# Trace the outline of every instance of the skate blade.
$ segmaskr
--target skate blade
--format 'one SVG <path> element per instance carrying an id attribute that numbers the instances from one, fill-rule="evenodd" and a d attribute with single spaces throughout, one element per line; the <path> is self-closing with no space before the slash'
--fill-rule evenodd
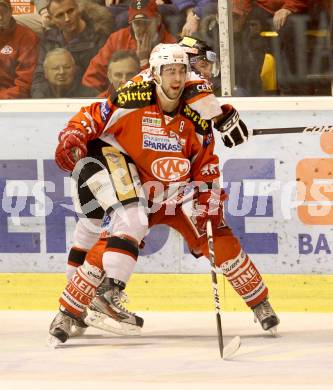
<path id="1" fill-rule="evenodd" d="M 117 321 L 102 313 L 93 311 L 89 311 L 89 312 L 84 321 L 88 325 L 93 327 L 99 329 L 119 335 L 125 335 L 136 336 L 141 334 L 141 328 L 137 326 L 130 324 L 125 323 L 121 323 Z"/>
<path id="2" fill-rule="evenodd" d="M 268 330 L 270 334 L 274 337 L 277 337 L 278 336 L 277 329 L 277 325 L 273 327 Z"/>
<path id="3" fill-rule="evenodd" d="M 227 360 L 235 354 L 239 348 L 241 344 L 241 340 L 239 336 L 235 336 L 223 349 L 223 357 L 221 357 L 225 360 Z"/>
<path id="4" fill-rule="evenodd" d="M 63 344 L 59 339 L 52 335 L 49 335 L 46 341 L 46 343 L 49 348 L 53 348 L 54 349 Z"/>
<path id="5" fill-rule="evenodd" d="M 70 330 L 69 337 L 71 338 L 75 337 L 79 337 L 83 335 L 85 332 L 87 328 L 80 327 L 73 325 Z"/>

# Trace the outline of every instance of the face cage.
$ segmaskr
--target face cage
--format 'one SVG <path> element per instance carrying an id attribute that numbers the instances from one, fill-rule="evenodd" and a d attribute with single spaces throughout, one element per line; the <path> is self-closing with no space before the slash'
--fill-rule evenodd
<path id="1" fill-rule="evenodd" d="M 206 51 L 204 55 L 202 55 L 190 56 L 190 65 L 194 65 L 199 61 L 201 60 L 206 61 L 212 64 L 212 77 L 217 77 L 219 73 L 220 69 L 220 64 L 218 60 L 217 59 L 216 53 L 212 51 Z"/>

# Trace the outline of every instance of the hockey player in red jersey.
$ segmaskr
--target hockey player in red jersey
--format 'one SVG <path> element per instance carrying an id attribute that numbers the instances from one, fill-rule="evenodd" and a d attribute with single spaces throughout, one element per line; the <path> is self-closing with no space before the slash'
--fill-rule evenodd
<path id="1" fill-rule="evenodd" d="M 248 138 L 247 126 L 240 120 L 237 110 L 229 104 L 225 104 L 221 107 L 212 92 L 210 81 L 212 76 L 218 67 L 216 63 L 216 54 L 204 42 L 192 37 L 183 37 L 179 43 L 185 50 L 189 57 L 192 72 L 186 81 L 183 98 L 193 110 L 198 111 L 202 117 L 210 119 L 216 116 L 219 120 L 218 127 L 223 141 L 228 148 L 241 144 Z M 77 212 L 85 217 L 79 218 L 74 231 L 74 244 L 69 253 L 66 270 L 67 281 L 71 279 L 78 267 L 83 264 L 87 251 L 98 241 L 102 221 L 105 211 L 96 199 L 89 187 L 85 185 L 86 178 L 91 176 L 98 167 L 93 164 L 88 164 L 78 179 L 77 194 L 77 200 L 75 204 L 90 204 L 89 210 L 82 211 L 78 208 Z M 87 143 L 87 156 L 95 158 L 104 164 L 104 159 L 100 153 L 101 147 L 108 145 L 100 139 L 95 139 Z M 133 78 L 133 82 L 148 81 L 152 80 L 150 69 Z M 74 319 L 71 336 L 81 335 L 84 331 L 83 327 L 76 327 Z M 98 288 L 98 293 L 103 292 L 103 285 Z M 131 169 L 135 169 L 133 164 Z"/>
<path id="2" fill-rule="evenodd" d="M 56 162 L 66 171 L 74 168 L 76 158 L 86 156 L 86 143 L 99 136 L 108 146 L 100 145 L 105 168 L 97 170 L 85 181 L 109 216 L 104 235 L 87 254 L 84 264 L 80 266 L 60 297 L 60 310 L 50 326 L 50 333 L 53 341 L 66 342 L 72 317 L 79 321 L 86 308 L 95 296 L 96 290 L 104 278 L 109 285 L 109 291 L 96 298 L 96 309 L 108 316 L 141 327 L 143 320 L 123 308 L 120 301 L 120 295 L 135 268 L 139 246 L 149 227 L 158 224 L 166 224 L 175 229 L 185 238 L 193 254 L 197 256 L 208 255 L 208 251 L 205 228 L 208 218 L 212 220 L 217 264 L 237 292 L 252 309 L 265 330 L 275 328 L 279 321 L 267 299 L 268 291 L 257 269 L 241 248 L 239 241 L 225 223 L 223 217 L 223 202 L 227 196 L 218 184 L 219 178 L 218 158 L 214 153 L 214 140 L 212 119 L 205 119 L 184 100 L 183 93 L 190 69 L 187 55 L 179 45 L 169 45 L 163 44 L 151 53 L 150 62 L 153 80 L 136 83 L 121 89 L 104 104 L 96 103 L 82 109 L 69 123 L 68 127 L 62 132 L 56 154 Z M 189 184 L 194 191 L 194 206 L 187 212 L 184 206 L 186 189 Z M 87 165 L 96 163 L 83 159 L 76 165 L 74 173 Z"/>

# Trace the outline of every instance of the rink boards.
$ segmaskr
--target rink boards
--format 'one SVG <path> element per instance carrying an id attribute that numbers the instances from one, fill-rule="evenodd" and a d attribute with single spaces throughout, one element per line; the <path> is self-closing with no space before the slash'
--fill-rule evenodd
<path id="1" fill-rule="evenodd" d="M 131 278 L 126 289 L 127 293 L 130 298 L 129 308 L 135 311 L 214 311 L 212 292 L 211 277 L 207 274 L 134 274 Z M 270 299 L 276 311 L 281 312 L 333 312 L 333 275 L 262 275 L 268 287 Z M 47 273 L 39 274 L 5 274 L 0 274 L 0 310 L 57 310 L 59 296 L 66 283 L 64 275 Z M 219 274 L 218 279 L 222 312 L 236 312 L 249 310 L 223 277 Z"/>

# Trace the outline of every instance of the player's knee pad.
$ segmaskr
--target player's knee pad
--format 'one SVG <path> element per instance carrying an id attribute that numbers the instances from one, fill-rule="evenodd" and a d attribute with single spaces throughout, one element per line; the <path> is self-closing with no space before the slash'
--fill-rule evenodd
<path id="1" fill-rule="evenodd" d="M 116 252 L 121 253 L 127 255 L 131 257 L 135 260 L 137 259 L 139 251 L 138 247 L 139 247 L 137 240 L 129 236 L 112 236 L 108 238 L 107 237 L 107 242 L 105 250 L 108 251 Z"/>
<path id="2" fill-rule="evenodd" d="M 66 268 L 66 277 L 68 282 L 71 278 L 72 278 L 76 271 L 78 267 L 82 265 L 84 263 L 87 252 L 86 250 L 76 247 L 72 247 L 70 250 L 68 257 Z"/>
<path id="3" fill-rule="evenodd" d="M 68 261 L 67 263 L 72 266 L 77 267 L 83 264 L 84 263 L 87 252 L 86 250 L 79 248 L 74 246 L 74 247 L 71 248 L 68 257 Z"/>
<path id="4" fill-rule="evenodd" d="M 139 245 L 147 233 L 148 229 L 148 219 L 147 214 L 143 205 L 138 202 L 136 202 L 123 207 L 121 207 L 114 211 L 111 216 L 111 226 L 110 230 L 112 234 L 118 236 L 125 235 L 130 237 L 138 242 Z"/>
<path id="5" fill-rule="evenodd" d="M 79 248 L 86 251 L 92 247 L 98 240 L 101 229 L 101 219 L 96 219 L 80 218 L 77 223 L 75 227 L 74 234 L 74 247 Z"/>
<path id="6" fill-rule="evenodd" d="M 112 236 L 107 239 L 105 251 L 102 258 L 103 268 L 105 271 L 107 277 L 110 278 L 116 279 L 126 284 L 134 270 L 139 252 L 137 240 L 127 236 L 116 237 L 118 236 Z"/>

